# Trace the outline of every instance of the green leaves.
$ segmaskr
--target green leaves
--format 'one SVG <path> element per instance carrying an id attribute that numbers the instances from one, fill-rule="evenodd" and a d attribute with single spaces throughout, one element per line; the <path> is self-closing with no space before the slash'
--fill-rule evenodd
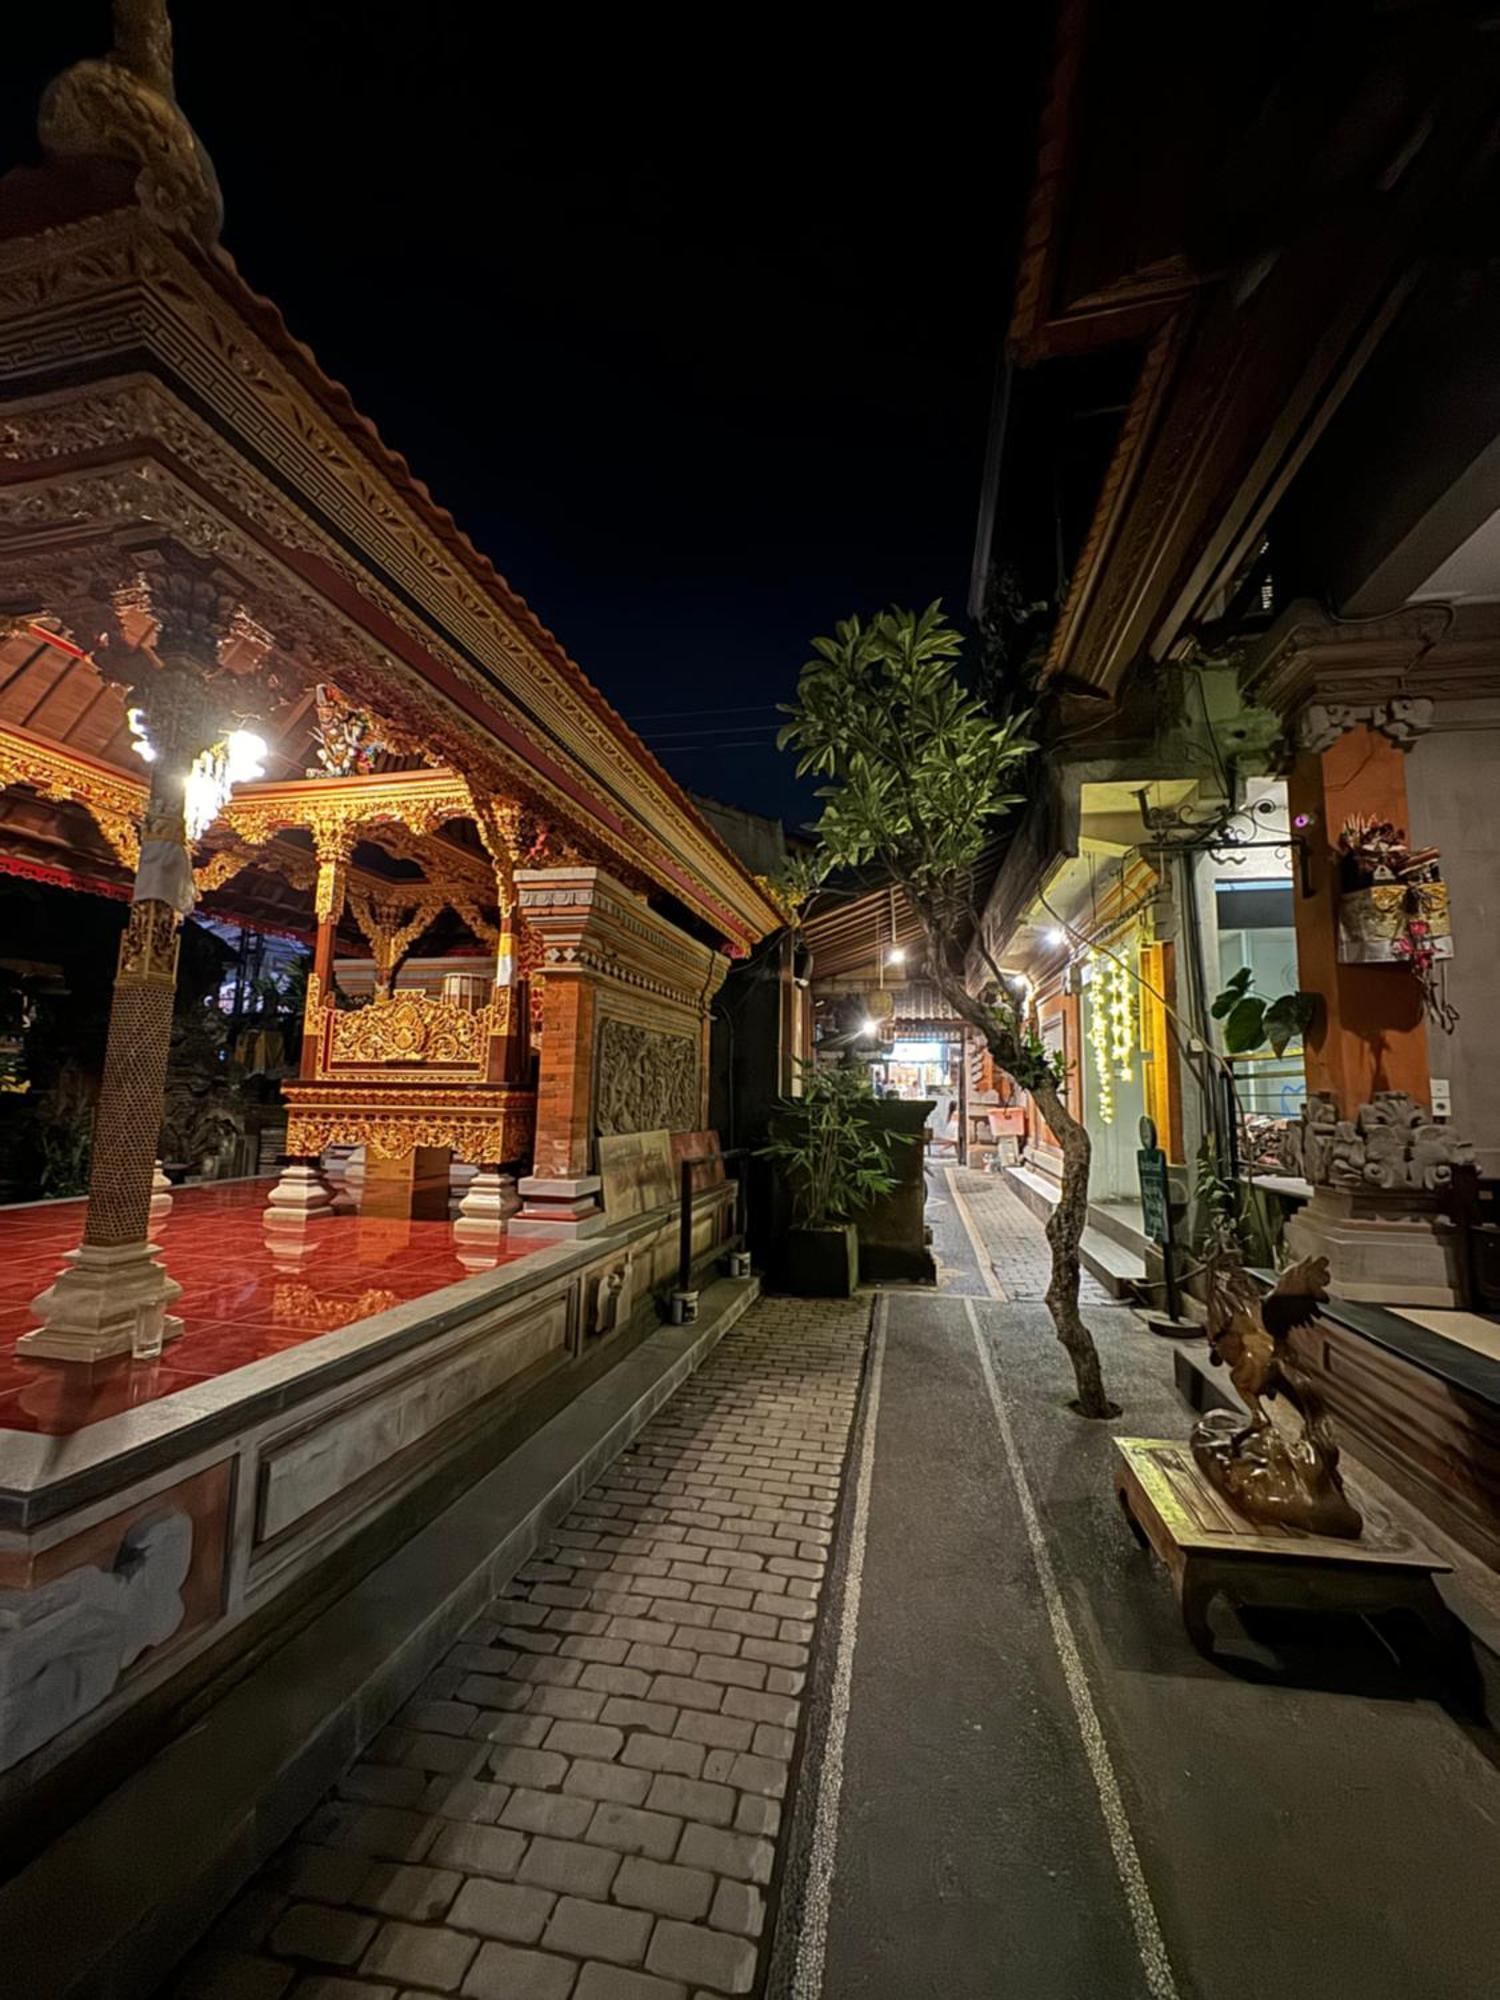
<path id="1" fill-rule="evenodd" d="M 1281 995 L 1270 1001 L 1252 991 L 1254 975 L 1252 969 L 1244 966 L 1235 973 L 1213 1003 L 1210 1011 L 1214 1019 L 1222 1020 L 1225 1051 L 1231 1056 L 1251 1053 L 1268 1044 L 1277 1057 L 1282 1056 L 1293 1041 L 1302 1040 L 1317 1014 L 1317 995 L 1300 991 Z"/>
<path id="2" fill-rule="evenodd" d="M 795 1226 L 812 1229 L 848 1219 L 896 1185 L 889 1168 L 893 1145 L 907 1136 L 886 1131 L 871 1123 L 864 1110 L 874 1102 L 865 1067 L 844 1068 L 807 1062 L 800 1064 L 802 1096 L 780 1100 L 774 1138 L 760 1153 L 783 1164 L 793 1199 Z"/>
<path id="3" fill-rule="evenodd" d="M 1037 747 L 1023 732 L 1025 715 L 999 723 L 962 681 L 955 665 L 964 643 L 936 601 L 920 613 L 894 608 L 868 621 L 844 619 L 833 636 L 817 639 L 777 743 L 797 753 L 797 772 L 830 780 L 818 793 L 825 803 L 818 830 L 830 867 L 856 867 L 878 860 L 921 895 L 950 880 L 978 857 L 992 819 L 1023 800 L 1004 778 Z"/>

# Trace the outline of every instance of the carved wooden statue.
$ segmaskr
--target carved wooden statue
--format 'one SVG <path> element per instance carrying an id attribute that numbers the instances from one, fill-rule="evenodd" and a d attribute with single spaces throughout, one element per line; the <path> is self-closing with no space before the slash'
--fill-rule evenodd
<path id="1" fill-rule="evenodd" d="M 1308 1258 L 1284 1271 L 1273 1291 L 1263 1298 L 1243 1267 L 1225 1251 L 1211 1264 L 1207 1328 L 1214 1365 L 1225 1366 L 1251 1414 L 1247 1424 L 1229 1411 L 1212 1411 L 1196 1426 L 1190 1441 L 1195 1460 L 1208 1481 L 1250 1522 L 1297 1527 L 1319 1535 L 1354 1537 L 1360 1534 L 1363 1521 L 1346 1494 L 1338 1472 L 1339 1453 L 1320 1395 L 1293 1363 L 1288 1340 L 1294 1329 L 1311 1323 L 1328 1296 L 1329 1264 L 1323 1257 Z M 1301 1418 L 1301 1435 L 1289 1438 L 1274 1424 L 1267 1401 L 1282 1396 Z"/>

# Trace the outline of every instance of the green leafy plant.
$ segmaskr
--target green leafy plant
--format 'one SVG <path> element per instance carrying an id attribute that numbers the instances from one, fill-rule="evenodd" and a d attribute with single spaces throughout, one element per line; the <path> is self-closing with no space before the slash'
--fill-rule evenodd
<path id="1" fill-rule="evenodd" d="M 1015 777 L 1038 747 L 1028 734 L 1026 711 L 998 713 L 1014 690 L 991 688 L 992 706 L 965 679 L 960 664 L 963 640 L 934 603 L 921 613 L 895 608 L 870 620 L 848 619 L 815 644 L 778 741 L 798 754 L 798 772 L 824 777 L 817 863 L 820 879 L 836 868 L 880 868 L 903 894 L 926 934 L 926 971 L 956 1014 L 981 1034 L 996 1065 L 1031 1096 L 1063 1153 L 1060 1197 L 1046 1226 L 1053 1264 L 1046 1302 L 1074 1370 L 1079 1413 L 1096 1419 L 1117 1414 L 1105 1392 L 1097 1349 L 1079 1310 L 1080 1242 L 1086 1217 L 1091 1145 L 1087 1130 L 1069 1109 L 1059 1060 L 1041 1041 L 1024 997 L 1012 991 L 991 955 L 971 900 L 972 871 L 998 819 L 1024 799 Z M 966 960 L 971 941 L 994 984 L 982 995 L 970 990 Z"/>
<path id="2" fill-rule="evenodd" d="M 1231 1055 L 1248 1054 L 1268 1045 L 1278 1057 L 1282 1056 L 1290 1044 L 1304 1036 L 1316 1016 L 1317 995 L 1301 991 L 1283 994 L 1269 999 L 1254 991 L 1254 970 L 1242 966 L 1214 1000 L 1211 1009 L 1212 1017 L 1223 1022 L 1224 1049 Z"/>
<path id="3" fill-rule="evenodd" d="M 844 1223 L 897 1184 L 891 1169 L 892 1147 L 909 1136 L 881 1130 L 863 1115 L 863 1108 L 874 1102 L 866 1068 L 801 1064 L 802 1096 L 780 1100 L 775 1127 L 777 1135 L 760 1153 L 782 1163 L 793 1201 L 794 1227 L 821 1230 Z"/>

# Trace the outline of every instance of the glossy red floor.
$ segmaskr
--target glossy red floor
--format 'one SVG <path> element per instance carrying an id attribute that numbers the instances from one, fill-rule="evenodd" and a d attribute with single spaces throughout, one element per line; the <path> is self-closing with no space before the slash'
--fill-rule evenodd
<path id="1" fill-rule="evenodd" d="M 186 1329 L 157 1362 L 139 1364 L 124 1356 L 93 1367 L 19 1359 L 16 1338 L 37 1323 L 29 1303 L 56 1276 L 65 1253 L 80 1241 L 83 1201 L 0 1210 L 0 1428 L 65 1433 L 276 1353 L 525 1254 L 538 1245 L 501 1243 L 496 1253 L 456 1252 L 450 1223 L 396 1222 L 346 1215 L 318 1225 L 301 1242 L 268 1244 L 263 1222 L 270 1180 L 183 1189 L 156 1235 L 168 1269 L 184 1290 L 175 1310 Z"/>

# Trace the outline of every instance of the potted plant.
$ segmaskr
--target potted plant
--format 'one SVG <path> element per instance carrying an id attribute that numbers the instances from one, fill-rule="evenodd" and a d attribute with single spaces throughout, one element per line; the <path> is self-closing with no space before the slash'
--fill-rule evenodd
<path id="1" fill-rule="evenodd" d="M 1268 1045 L 1279 1058 L 1293 1041 L 1301 1041 L 1317 1016 L 1317 995 L 1299 990 L 1268 998 L 1254 991 L 1254 971 L 1248 966 L 1236 971 L 1211 1006 L 1212 1017 L 1223 1022 L 1224 1049 L 1231 1056 L 1253 1053 Z"/>
<path id="2" fill-rule="evenodd" d="M 809 1062 L 802 1066 L 802 1095 L 780 1101 L 771 1141 L 762 1154 L 781 1163 L 792 1206 L 792 1226 L 781 1239 L 779 1262 L 781 1282 L 796 1295 L 815 1297 L 847 1297 L 853 1294 L 858 1274 L 857 1230 L 852 1218 L 872 1200 L 891 1191 L 896 1183 L 890 1169 L 891 1149 L 901 1136 L 874 1126 L 861 1113 L 873 1099 L 866 1068 L 859 1066 L 822 1066 Z"/>

